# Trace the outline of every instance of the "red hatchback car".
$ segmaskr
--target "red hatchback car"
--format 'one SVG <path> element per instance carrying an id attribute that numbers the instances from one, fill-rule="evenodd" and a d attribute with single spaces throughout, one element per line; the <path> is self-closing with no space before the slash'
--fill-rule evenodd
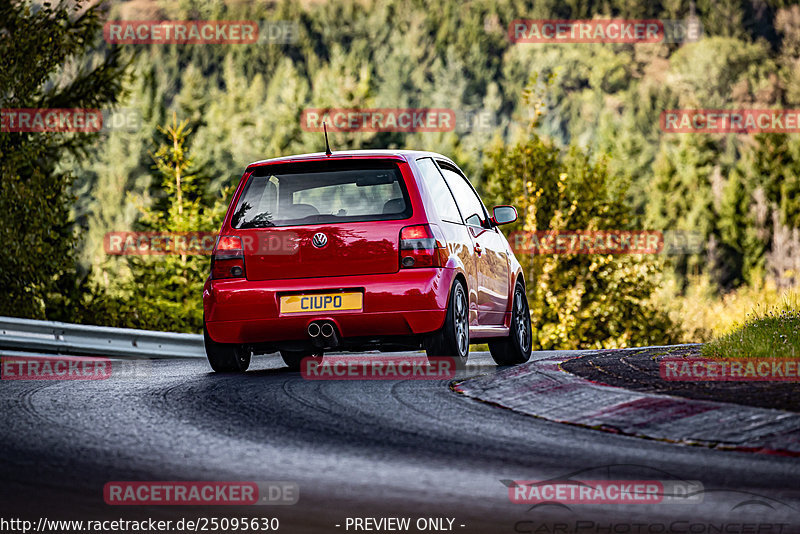
<path id="1" fill-rule="evenodd" d="M 304 357 L 321 357 L 324 351 L 425 349 L 429 356 L 450 356 L 466 362 L 470 343 L 488 343 L 494 360 L 502 365 L 526 362 L 531 354 L 531 325 L 522 271 L 498 225 L 514 222 L 518 215 L 512 206 L 496 206 L 490 216 L 468 179 L 451 160 L 437 153 L 410 151 L 351 151 L 283 157 L 249 164 L 229 206 L 212 258 L 211 273 L 203 290 L 205 350 L 214 371 L 245 371 L 253 354 L 279 351 L 286 365 L 296 370 Z"/>

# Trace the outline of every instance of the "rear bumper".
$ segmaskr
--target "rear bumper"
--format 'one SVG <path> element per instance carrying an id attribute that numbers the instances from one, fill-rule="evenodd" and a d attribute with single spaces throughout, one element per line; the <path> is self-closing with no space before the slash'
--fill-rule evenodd
<path id="1" fill-rule="evenodd" d="M 444 268 L 403 269 L 390 274 L 259 281 L 237 280 L 207 280 L 203 291 L 204 311 L 208 333 L 213 340 L 222 343 L 268 343 L 308 340 L 307 327 L 312 321 L 324 319 L 335 322 L 341 338 L 406 336 L 424 334 L 440 329 L 444 321 L 450 289 L 456 271 Z M 343 289 L 363 291 L 363 311 L 316 312 L 279 314 L 279 296 L 290 293 L 336 291 Z"/>

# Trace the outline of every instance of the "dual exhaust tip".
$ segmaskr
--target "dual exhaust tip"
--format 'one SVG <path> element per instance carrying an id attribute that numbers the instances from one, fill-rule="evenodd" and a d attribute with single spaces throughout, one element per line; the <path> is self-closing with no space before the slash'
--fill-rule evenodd
<path id="1" fill-rule="evenodd" d="M 325 338 L 330 338 L 334 336 L 335 332 L 334 325 L 330 322 L 326 322 L 316 321 L 309 324 L 307 330 L 310 337 L 315 338 L 321 336 Z"/>

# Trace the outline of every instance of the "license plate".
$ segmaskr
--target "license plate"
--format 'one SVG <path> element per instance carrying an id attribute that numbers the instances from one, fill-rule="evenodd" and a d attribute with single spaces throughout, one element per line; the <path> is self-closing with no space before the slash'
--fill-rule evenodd
<path id="1" fill-rule="evenodd" d="M 338 311 L 348 310 L 351 311 L 356 310 L 360 311 L 362 307 L 363 294 L 359 292 L 353 292 L 351 293 L 313 294 L 307 295 L 293 295 L 280 297 L 280 313 L 284 314 L 289 313 L 319 312 Z"/>

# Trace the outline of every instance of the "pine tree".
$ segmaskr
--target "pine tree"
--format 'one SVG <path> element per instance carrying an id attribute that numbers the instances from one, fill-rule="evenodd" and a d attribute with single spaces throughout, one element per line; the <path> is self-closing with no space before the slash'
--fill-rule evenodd
<path id="1" fill-rule="evenodd" d="M 75 176 L 58 167 L 59 161 L 69 154 L 85 157 L 87 149 L 96 141 L 96 136 L 84 133 L 0 132 L 0 240 L 5 245 L 0 260 L 0 314 L 42 319 L 59 313 L 68 315 L 75 305 L 77 286 L 74 258 L 78 239 L 70 212 L 75 199 L 71 187 Z M 118 50 L 102 50 L 89 60 L 101 26 L 96 7 L 83 8 L 82 2 L 37 5 L 35 9 L 29 2 L 0 2 L 0 109 L 29 108 L 77 108 L 100 109 L 114 104 L 120 91 L 125 67 Z M 73 64 L 76 68 L 62 69 L 66 64 Z"/>
<path id="2" fill-rule="evenodd" d="M 202 288 L 209 271 L 209 250 L 204 254 L 176 253 L 165 255 L 129 256 L 127 261 L 132 275 L 121 290 L 128 298 L 120 304 L 121 314 L 127 322 L 127 326 L 168 331 L 199 332 L 202 327 Z M 188 119 L 179 122 L 173 113 L 172 122 L 158 129 L 166 138 L 152 156 L 154 167 L 161 179 L 160 191 L 164 195 L 151 206 L 145 206 L 142 198 L 131 198 L 140 208 L 139 229 L 168 235 L 190 232 L 212 232 L 217 230 L 227 207 L 224 201 L 231 189 L 228 189 L 210 205 L 204 198 L 190 151 L 187 149 L 192 131 L 188 128 Z M 192 248 L 192 241 L 188 240 L 187 247 Z"/>

